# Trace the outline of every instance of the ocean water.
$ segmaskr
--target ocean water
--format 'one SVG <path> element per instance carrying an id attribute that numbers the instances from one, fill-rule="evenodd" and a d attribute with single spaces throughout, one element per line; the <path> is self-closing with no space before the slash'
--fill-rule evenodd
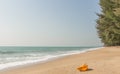
<path id="1" fill-rule="evenodd" d="M 79 53 L 85 52 L 89 50 L 93 50 L 97 48 L 95 47 L 0 47 L 0 70 L 15 66 L 27 64 L 32 63 L 38 62 L 42 62 L 56 58 L 63 56 L 74 54 Z"/>

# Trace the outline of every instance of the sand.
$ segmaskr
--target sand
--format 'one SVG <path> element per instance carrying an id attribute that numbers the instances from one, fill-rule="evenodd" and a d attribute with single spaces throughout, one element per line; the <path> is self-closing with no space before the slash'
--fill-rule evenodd
<path id="1" fill-rule="evenodd" d="M 79 54 L 76 54 L 64 57 L 54 60 L 44 63 L 38 63 L 30 65 L 14 68 L 7 70 L 0 71 L 0 74 L 120 74 L 120 47 L 107 47 L 100 49 L 96 50 L 83 53 Z M 81 65 L 85 63 L 88 64 L 89 68 L 89 70 L 85 72 L 81 72 L 76 69 L 77 68 Z"/>

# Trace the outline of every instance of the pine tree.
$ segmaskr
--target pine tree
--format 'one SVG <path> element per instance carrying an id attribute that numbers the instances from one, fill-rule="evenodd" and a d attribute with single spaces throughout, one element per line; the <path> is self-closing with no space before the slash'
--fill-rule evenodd
<path id="1" fill-rule="evenodd" d="M 100 17 L 99 18 L 96 22 L 97 22 L 97 28 L 99 37 L 100 37 L 102 42 L 103 42 L 105 46 L 119 46 L 120 44 L 120 0 L 100 0 L 100 4 L 101 8 L 102 9 L 101 14 L 96 14 Z"/>

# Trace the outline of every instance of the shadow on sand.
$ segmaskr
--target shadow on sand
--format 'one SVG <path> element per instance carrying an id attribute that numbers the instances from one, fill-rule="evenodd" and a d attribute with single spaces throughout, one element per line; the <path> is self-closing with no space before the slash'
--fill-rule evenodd
<path id="1" fill-rule="evenodd" d="M 90 68 L 86 71 L 91 71 L 95 69 Z"/>

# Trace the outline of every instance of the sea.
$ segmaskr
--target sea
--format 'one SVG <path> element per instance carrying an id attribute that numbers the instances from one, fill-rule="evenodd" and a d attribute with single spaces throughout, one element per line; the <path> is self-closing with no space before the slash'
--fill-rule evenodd
<path id="1" fill-rule="evenodd" d="M 19 46 L 1 46 L 0 49 L 0 70 L 2 70 L 8 68 L 17 66 L 22 65 L 34 63 L 39 62 L 43 62 L 57 58 L 65 56 L 74 54 L 81 53 L 88 51 L 95 50 L 101 47 L 35 47 Z"/>

